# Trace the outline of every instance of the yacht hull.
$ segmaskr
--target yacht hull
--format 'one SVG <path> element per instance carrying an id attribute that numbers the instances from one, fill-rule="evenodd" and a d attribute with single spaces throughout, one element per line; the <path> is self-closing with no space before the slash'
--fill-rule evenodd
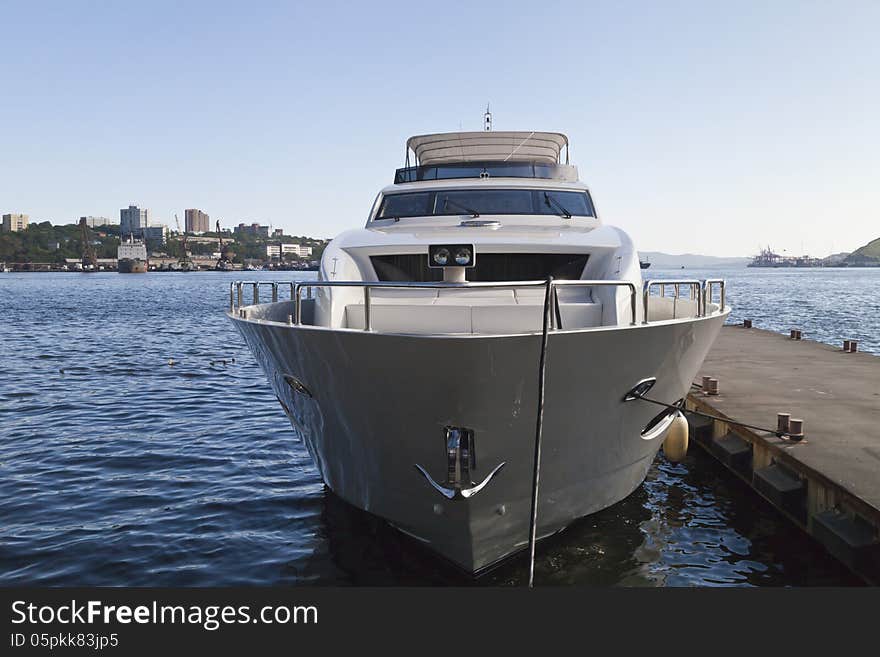
<path id="1" fill-rule="evenodd" d="M 479 572 L 528 545 L 541 335 L 479 336 L 434 336 L 386 334 L 288 325 L 258 319 L 276 314 L 268 304 L 252 307 L 248 319 L 229 314 L 259 362 L 298 435 L 303 439 L 326 485 L 348 503 L 382 517 L 470 573 Z M 538 522 L 538 536 L 553 534 L 575 520 L 617 503 L 641 484 L 662 442 L 663 434 L 644 437 L 642 431 L 662 408 L 642 401 L 623 402 L 624 395 L 642 379 L 657 377 L 650 396 L 671 404 L 685 396 L 728 313 L 635 326 L 550 333 L 548 343 Z M 470 475 L 478 483 L 503 462 L 503 468 L 474 496 L 449 500 L 437 491 L 416 465 L 442 485 L 448 468 L 444 427 L 465 427 L 473 430 L 477 466 Z"/>

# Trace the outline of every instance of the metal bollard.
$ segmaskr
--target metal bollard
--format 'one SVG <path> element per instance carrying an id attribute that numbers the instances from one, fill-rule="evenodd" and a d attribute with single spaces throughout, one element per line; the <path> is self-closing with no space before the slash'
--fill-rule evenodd
<path id="1" fill-rule="evenodd" d="M 850 352 L 852 340 L 844 340 L 843 347 L 843 351 L 848 353 L 849 352 Z"/>
<path id="2" fill-rule="evenodd" d="M 788 433 L 791 440 L 796 441 L 802 440 L 804 436 L 803 427 L 803 419 L 790 418 L 789 423 L 789 428 Z"/>
<path id="3" fill-rule="evenodd" d="M 850 353 L 854 353 L 858 352 L 858 342 L 855 340 L 851 340 L 850 343 Z"/>
<path id="4" fill-rule="evenodd" d="M 703 392 L 707 392 L 709 388 L 709 384 L 710 378 L 709 376 L 702 376 L 702 382 L 701 380 L 702 387 Z"/>
<path id="5" fill-rule="evenodd" d="M 777 413 L 777 432 L 782 433 L 788 433 L 790 430 L 790 421 L 791 417 L 790 413 Z"/>
<path id="6" fill-rule="evenodd" d="M 797 329 L 795 333 L 795 339 L 797 340 L 801 340 L 802 338 L 802 330 L 798 329 Z"/>
<path id="7" fill-rule="evenodd" d="M 744 319 L 743 322 L 743 327 L 749 329 L 753 328 L 752 327 L 752 320 L 750 319 Z"/>
<path id="8" fill-rule="evenodd" d="M 707 395 L 718 395 L 719 391 L 718 380 L 711 377 L 708 382 L 708 388 Z"/>
<path id="9" fill-rule="evenodd" d="M 790 339 L 794 340 L 795 338 L 796 340 L 796 329 L 791 329 L 790 332 Z"/>

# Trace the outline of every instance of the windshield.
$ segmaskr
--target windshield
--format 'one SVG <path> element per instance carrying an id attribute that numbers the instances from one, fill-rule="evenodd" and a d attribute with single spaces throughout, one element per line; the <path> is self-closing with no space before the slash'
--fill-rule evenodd
<path id="1" fill-rule="evenodd" d="M 386 194 L 383 199 L 375 219 L 472 214 L 483 215 L 503 214 L 526 215 L 586 216 L 591 217 L 595 216 L 591 198 L 586 191 L 570 191 L 514 189 L 494 189 L 460 189 Z"/>

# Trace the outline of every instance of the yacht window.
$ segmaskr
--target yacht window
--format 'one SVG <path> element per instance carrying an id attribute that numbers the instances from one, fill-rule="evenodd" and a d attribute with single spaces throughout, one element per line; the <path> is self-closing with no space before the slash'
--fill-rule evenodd
<path id="1" fill-rule="evenodd" d="M 434 207 L 433 215 L 456 215 L 467 213 L 471 210 L 480 214 L 532 214 L 532 193 L 528 190 L 487 190 L 475 189 L 473 190 L 454 190 L 437 192 Z"/>
<path id="2" fill-rule="evenodd" d="M 384 198 L 376 218 L 393 218 L 419 216 L 423 216 L 431 214 L 429 210 L 431 200 L 434 194 L 430 192 L 414 193 L 386 195 Z"/>
<path id="3" fill-rule="evenodd" d="M 594 208 L 589 194 L 584 191 L 570 191 L 490 188 L 486 189 L 474 188 L 423 192 L 393 193 L 384 196 L 375 219 L 385 219 L 409 217 L 477 214 L 484 215 L 503 214 L 518 215 L 595 216 Z"/>
<path id="4" fill-rule="evenodd" d="M 558 178 L 565 179 L 568 167 L 564 165 L 518 161 L 496 162 L 475 162 L 408 167 L 396 170 L 394 183 L 403 183 L 427 180 L 496 177 L 535 178 L 551 179 Z"/>
<path id="5" fill-rule="evenodd" d="M 546 190 L 539 192 L 540 214 L 552 214 L 557 215 L 565 211 L 573 216 L 594 216 L 593 209 L 587 194 L 580 192 Z"/>

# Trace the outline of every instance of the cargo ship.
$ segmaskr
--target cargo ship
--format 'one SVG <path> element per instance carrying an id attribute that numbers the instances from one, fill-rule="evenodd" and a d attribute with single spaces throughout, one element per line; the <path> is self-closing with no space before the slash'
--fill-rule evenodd
<path id="1" fill-rule="evenodd" d="M 146 273 L 148 269 L 148 257 L 145 243 L 140 240 L 135 240 L 130 234 L 128 242 L 124 242 L 119 245 L 117 252 L 117 269 L 119 273 Z"/>
<path id="2" fill-rule="evenodd" d="M 775 253 L 768 247 L 762 250 L 758 255 L 754 256 L 752 262 L 747 265 L 749 267 L 772 268 L 805 267 L 819 267 L 823 265 L 821 259 L 806 255 L 800 256 L 785 256 Z"/>

